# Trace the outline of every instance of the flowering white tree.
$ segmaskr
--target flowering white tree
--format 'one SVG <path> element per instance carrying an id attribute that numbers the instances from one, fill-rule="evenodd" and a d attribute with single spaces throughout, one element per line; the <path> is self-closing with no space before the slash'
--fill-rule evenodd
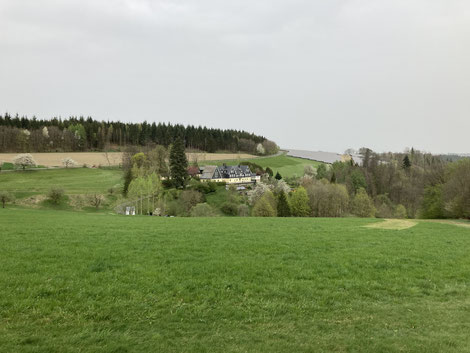
<path id="1" fill-rule="evenodd" d="M 37 165 L 31 154 L 26 153 L 24 154 L 20 154 L 16 156 L 13 160 L 14 164 L 18 167 L 20 167 L 24 170 L 27 167 L 34 167 Z"/>
<path id="2" fill-rule="evenodd" d="M 72 158 L 68 157 L 67 157 L 62 160 L 62 164 L 66 167 L 65 168 L 76 166 L 77 164 Z"/>
<path id="3" fill-rule="evenodd" d="M 259 143 L 256 148 L 257 153 L 260 154 L 264 155 L 265 153 L 265 149 L 261 143 Z"/>
<path id="4" fill-rule="evenodd" d="M 47 126 L 43 127 L 42 132 L 43 137 L 48 138 L 49 138 L 49 133 L 47 127 L 45 127 Z"/>
<path id="5" fill-rule="evenodd" d="M 316 175 L 316 169 L 311 165 L 307 165 L 305 166 L 304 167 L 304 175 L 309 175 L 307 176 L 315 177 Z"/>
<path id="6" fill-rule="evenodd" d="M 248 196 L 250 204 L 253 205 L 268 191 L 271 191 L 271 188 L 267 184 L 259 182 L 260 183 L 257 183 L 254 189 L 248 192 Z"/>
<path id="7" fill-rule="evenodd" d="M 275 190 L 278 194 L 279 193 L 282 191 L 287 195 L 291 192 L 291 188 L 290 187 L 286 182 L 282 180 L 278 180 L 275 185 Z"/>

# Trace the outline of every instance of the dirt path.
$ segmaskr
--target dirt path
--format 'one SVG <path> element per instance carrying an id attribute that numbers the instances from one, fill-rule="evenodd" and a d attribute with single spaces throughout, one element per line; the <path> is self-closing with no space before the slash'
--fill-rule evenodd
<path id="1" fill-rule="evenodd" d="M 421 222 L 431 223 L 435 223 L 451 225 L 462 227 L 470 229 L 470 222 L 455 220 L 416 220 L 394 219 L 386 219 L 382 222 L 375 223 L 364 226 L 364 227 L 378 229 L 401 230 L 410 228 Z"/>
<path id="2" fill-rule="evenodd" d="M 429 220 L 426 222 L 432 222 L 436 223 L 452 225 L 460 227 L 469 228 L 470 230 L 470 222 L 454 220 Z"/>

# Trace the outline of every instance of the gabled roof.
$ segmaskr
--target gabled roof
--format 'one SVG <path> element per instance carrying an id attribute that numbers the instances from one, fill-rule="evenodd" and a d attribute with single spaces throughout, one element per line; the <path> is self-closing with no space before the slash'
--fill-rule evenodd
<path id="1" fill-rule="evenodd" d="M 217 166 L 213 165 L 215 166 L 205 166 L 201 168 L 201 179 L 212 179 L 214 175 L 214 173 L 217 168 Z"/>
<path id="2" fill-rule="evenodd" d="M 219 167 L 215 166 L 206 166 L 201 168 L 201 179 L 218 179 L 237 178 L 250 177 L 254 176 L 249 167 L 249 166 L 244 165 L 230 166 L 224 165 Z"/>

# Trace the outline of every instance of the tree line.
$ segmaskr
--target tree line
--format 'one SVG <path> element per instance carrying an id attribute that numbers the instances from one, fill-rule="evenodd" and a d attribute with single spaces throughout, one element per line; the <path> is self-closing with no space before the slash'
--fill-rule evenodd
<path id="1" fill-rule="evenodd" d="M 450 162 L 440 157 L 412 149 L 401 153 L 377 153 L 367 148 L 361 149 L 362 164 L 357 164 L 353 160 L 346 162 L 336 162 L 331 165 L 321 164 L 316 167 L 306 166 L 303 175 L 285 178 L 268 167 L 264 169 L 252 161 L 241 164 L 248 164 L 251 170 L 262 175 L 261 182 L 241 193 L 231 189 L 218 210 L 204 203 L 205 195 L 215 191 L 215 186 L 208 183 L 201 183 L 196 179 L 189 179 L 186 169 L 188 164 L 180 141 L 175 143 L 169 152 L 162 147 L 144 152 L 130 151 L 125 154 L 123 165 L 125 176 L 125 193 L 129 185 L 130 194 L 136 198 L 149 193 L 132 191 L 132 184 L 147 185 L 152 178 L 153 173 L 165 177 L 162 187 L 157 187 L 164 197 L 159 199 L 159 209 L 166 214 L 177 215 L 213 215 L 219 213 L 232 216 L 244 215 L 279 217 L 341 217 L 352 215 L 360 217 L 403 218 L 470 218 L 470 158 L 465 158 L 454 162 Z M 154 190 L 141 186 L 140 190 Z M 165 191 L 173 188 L 172 192 Z"/>
<path id="2" fill-rule="evenodd" d="M 183 140 L 186 148 L 209 152 L 224 151 L 236 152 L 240 151 L 249 153 L 268 154 L 274 153 L 278 150 L 276 144 L 259 135 L 239 130 L 228 129 L 224 130 L 190 125 L 186 126 L 179 124 L 147 122 L 137 123 L 112 122 L 99 121 L 91 118 L 77 117 L 71 117 L 66 119 L 54 118 L 50 120 L 15 116 L 14 118 L 7 113 L 0 116 L 0 152 L 22 152 L 99 151 L 114 149 L 120 149 L 125 146 L 145 146 L 150 144 L 168 147 L 179 137 Z"/>
<path id="3" fill-rule="evenodd" d="M 464 158 L 454 162 L 450 162 L 444 158 L 412 149 L 401 153 L 377 153 L 364 147 L 360 152 L 362 159 L 362 164 L 357 164 L 352 161 L 333 163 L 329 168 L 323 165 L 317 168 L 315 172 L 303 177 L 300 183 L 308 188 L 321 188 L 320 184 L 339 184 L 345 187 L 346 193 L 350 200 L 350 209 L 355 215 L 374 216 L 385 218 L 392 218 L 398 215 L 410 218 L 470 218 L 470 158 Z M 311 197 L 318 200 L 322 197 Z"/>

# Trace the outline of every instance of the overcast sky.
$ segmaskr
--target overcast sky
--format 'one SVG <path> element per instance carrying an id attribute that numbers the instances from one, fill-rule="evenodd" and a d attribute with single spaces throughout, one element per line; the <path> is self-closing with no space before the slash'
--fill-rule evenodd
<path id="1" fill-rule="evenodd" d="M 366 146 L 379 151 L 400 151 L 410 146 L 432 152 L 470 152 L 470 0 L 149 0 L 0 0 L 0 111 L 44 118 L 55 116 L 83 115 L 105 120 L 170 122 L 249 130 L 275 140 L 281 147 L 342 152 L 347 148 Z"/>

